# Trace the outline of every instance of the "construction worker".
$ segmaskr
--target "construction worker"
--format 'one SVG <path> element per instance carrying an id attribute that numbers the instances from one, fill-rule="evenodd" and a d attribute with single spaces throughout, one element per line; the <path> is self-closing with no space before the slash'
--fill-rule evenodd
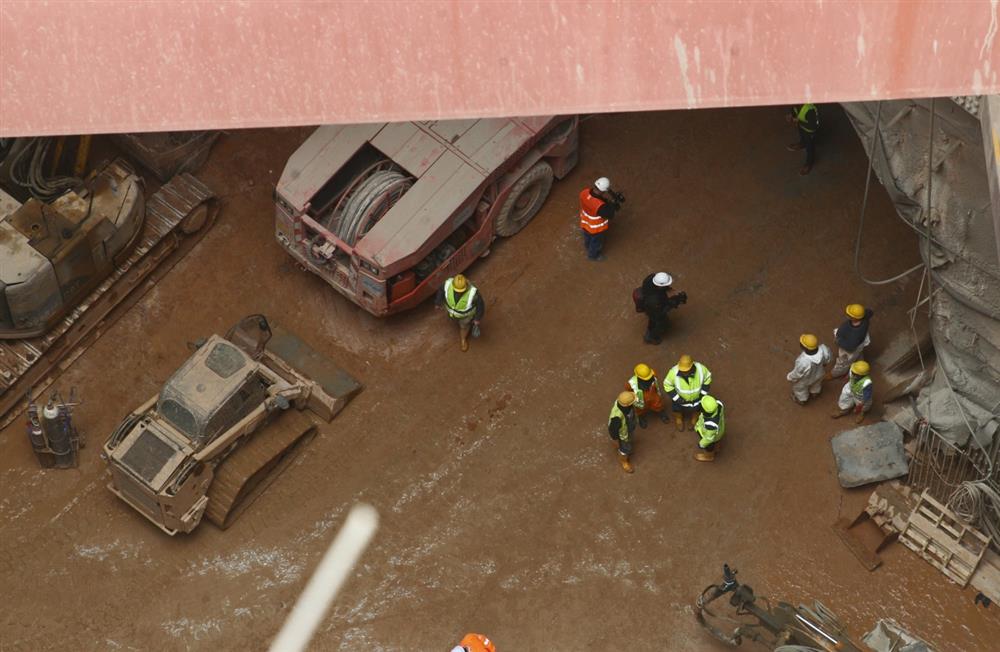
<path id="1" fill-rule="evenodd" d="M 601 252 L 604 244 L 605 236 L 611 220 L 624 201 L 624 196 L 611 190 L 611 181 L 606 177 L 600 177 L 593 183 L 592 187 L 583 189 L 580 194 L 580 207 L 579 218 L 588 259 L 594 261 L 600 261 L 606 259 Z"/>
<path id="2" fill-rule="evenodd" d="M 469 347 L 468 338 L 470 332 L 473 338 L 479 337 L 481 320 L 485 311 L 485 304 L 481 292 L 460 273 L 446 281 L 435 297 L 435 305 L 444 305 L 450 317 L 458 322 L 460 335 L 461 351 L 467 351 Z"/>
<path id="3" fill-rule="evenodd" d="M 721 401 L 706 393 L 699 402 L 699 416 L 694 428 L 699 438 L 698 443 L 698 449 L 695 455 L 696 460 L 706 462 L 713 461 L 717 451 L 721 446 L 721 440 L 725 433 L 725 406 Z"/>
<path id="4" fill-rule="evenodd" d="M 831 354 L 829 348 L 818 342 L 818 338 L 812 334 L 802 334 L 799 339 L 801 352 L 794 362 L 793 369 L 785 376 L 792 384 L 792 400 L 801 405 L 805 405 L 811 396 L 816 396 L 820 394 L 825 373 L 825 368 L 831 361 Z"/>
<path id="5" fill-rule="evenodd" d="M 862 359 L 864 348 L 870 344 L 869 329 L 871 318 L 874 312 L 860 304 L 851 304 L 846 306 L 845 311 L 847 318 L 840 326 L 833 331 L 838 348 L 836 361 L 826 379 L 839 378 L 845 375 L 853 362 Z"/>
<path id="6" fill-rule="evenodd" d="M 702 397 L 709 394 L 712 377 L 708 368 L 699 362 L 694 362 L 690 355 L 685 354 L 680 357 L 677 365 L 671 368 L 664 379 L 664 389 L 671 398 L 675 424 L 678 431 L 684 431 L 684 415 L 690 415 L 690 422 L 693 427 L 699 417 L 700 403 Z"/>
<path id="7" fill-rule="evenodd" d="M 452 648 L 451 652 L 496 652 L 496 646 L 489 638 L 481 634 L 467 633 L 459 645 Z"/>
<path id="8" fill-rule="evenodd" d="M 632 473 L 634 469 L 630 462 L 630 456 L 633 451 L 631 437 L 635 429 L 637 420 L 634 404 L 637 396 L 631 391 L 625 391 L 620 393 L 611 410 L 608 425 L 608 432 L 611 439 L 617 448 L 622 469 L 627 473 Z"/>
<path id="9" fill-rule="evenodd" d="M 818 109 L 815 104 L 807 103 L 793 107 L 788 117 L 790 121 L 798 126 L 799 142 L 788 145 L 789 151 L 796 151 L 804 149 L 806 153 L 805 163 L 800 170 L 800 175 L 806 175 L 810 172 L 815 160 L 815 140 L 819 125 Z"/>
<path id="10" fill-rule="evenodd" d="M 643 362 L 634 367 L 634 374 L 625 385 L 635 396 L 635 408 L 639 426 L 644 429 L 647 427 L 646 412 L 653 412 L 659 415 L 660 420 L 665 423 L 669 420 L 668 415 L 664 408 L 658 386 L 659 382 L 653 369 Z"/>
<path id="11" fill-rule="evenodd" d="M 668 324 L 668 312 L 687 302 L 687 296 L 684 291 L 671 296 L 673 277 L 667 272 L 657 272 L 647 276 L 638 290 L 638 296 L 634 296 L 637 311 L 647 314 L 647 329 L 644 335 L 644 343 L 660 345 Z"/>
<path id="12" fill-rule="evenodd" d="M 838 409 L 832 414 L 832 418 L 838 418 L 854 412 L 856 425 L 862 423 L 865 415 L 871 410 L 873 399 L 873 385 L 870 375 L 870 367 L 867 361 L 859 360 L 851 365 L 848 380 L 845 384 L 838 399 Z"/>

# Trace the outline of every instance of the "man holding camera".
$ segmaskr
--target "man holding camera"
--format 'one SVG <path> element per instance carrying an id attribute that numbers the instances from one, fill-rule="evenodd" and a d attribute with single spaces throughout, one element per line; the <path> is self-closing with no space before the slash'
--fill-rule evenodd
<path id="1" fill-rule="evenodd" d="M 596 180 L 592 186 L 581 191 L 580 196 L 580 208 L 579 217 L 588 259 L 594 261 L 600 261 L 606 259 L 601 252 L 603 247 L 606 233 L 612 219 L 625 200 L 622 194 L 611 190 L 611 184 L 608 178 L 602 177 Z"/>
<path id="2" fill-rule="evenodd" d="M 658 272 L 647 276 L 633 298 L 636 304 L 637 311 L 646 313 L 648 320 L 647 329 L 643 339 L 648 344 L 660 344 L 668 324 L 668 312 L 687 302 L 687 296 L 684 291 L 670 296 L 672 288 L 672 276 L 665 272 Z"/>

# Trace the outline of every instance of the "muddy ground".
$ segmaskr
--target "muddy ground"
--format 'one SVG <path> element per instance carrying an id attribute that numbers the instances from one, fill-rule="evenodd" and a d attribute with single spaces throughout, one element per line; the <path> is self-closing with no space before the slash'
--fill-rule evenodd
<path id="1" fill-rule="evenodd" d="M 379 509 L 382 528 L 318 634 L 315 649 L 447 651 L 466 630 L 488 633 L 502 650 L 722 650 L 697 627 L 691 604 L 729 561 L 758 592 L 795 603 L 821 599 L 859 635 L 879 619 L 891 616 L 944 651 L 988 650 L 1000 635 L 1000 621 L 929 565 L 898 545 L 886 550 L 884 566 L 869 574 L 830 531 L 836 517 L 857 514 L 870 490 L 841 490 L 827 440 L 847 424 L 829 419 L 838 387 L 827 386 L 820 401 L 803 408 L 791 403 L 785 377 L 804 329 L 828 342 L 848 301 L 875 307 L 873 354 L 906 326 L 917 280 L 873 288 L 853 273 L 852 257 L 866 158 L 839 109 L 824 107 L 825 134 L 814 173 L 799 177 L 800 154 L 784 150 L 795 134 L 774 108 L 598 116 L 582 124 L 580 164 L 526 229 L 468 270 L 488 300 L 482 337 L 463 355 L 454 328 L 430 305 L 385 321 L 375 320 L 295 265 L 274 240 L 271 192 L 286 159 L 311 130 L 289 129 L 229 133 L 219 142 L 201 176 L 226 199 L 220 220 L 196 249 L 61 377 L 57 387 L 81 389 L 78 425 L 90 439 L 78 470 L 39 471 L 19 422 L 0 433 L 0 648 L 7 650 L 82 649 L 264 649 L 352 504 L 364 500 Z M 109 493 L 98 447 L 124 414 L 150 396 L 189 353 L 185 343 L 225 328 L 251 312 L 264 312 L 337 359 L 367 387 L 227 532 L 205 523 L 192 535 L 169 538 Z M 714 465 L 694 462 L 694 436 L 657 423 L 637 435 L 634 476 L 623 475 L 605 431 L 609 408 L 637 361 L 665 372 L 684 351 L 713 370 L 716 392 L 729 405 L 727 446 Z M 613 225 L 605 263 L 587 262 L 574 221 L 577 192 L 598 175 L 608 175 L 629 194 L 626 209 Z M 917 262 L 916 242 L 876 184 L 864 241 L 863 272 L 888 277 Z M 666 269 L 690 296 L 661 347 L 642 344 L 643 319 L 633 312 L 629 292 L 649 272 Z"/>

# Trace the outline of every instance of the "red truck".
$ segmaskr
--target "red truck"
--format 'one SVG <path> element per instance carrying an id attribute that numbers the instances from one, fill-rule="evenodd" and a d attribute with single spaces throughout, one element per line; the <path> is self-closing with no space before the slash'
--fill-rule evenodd
<path id="1" fill-rule="evenodd" d="M 383 316 L 410 309 L 434 293 L 446 278 L 462 271 L 487 250 L 496 237 L 516 234 L 539 210 L 549 193 L 554 178 L 561 179 L 576 165 L 578 153 L 578 120 L 576 116 L 546 116 L 328 126 L 319 127 L 288 160 L 275 191 L 277 240 L 300 263 L 371 314 Z"/>

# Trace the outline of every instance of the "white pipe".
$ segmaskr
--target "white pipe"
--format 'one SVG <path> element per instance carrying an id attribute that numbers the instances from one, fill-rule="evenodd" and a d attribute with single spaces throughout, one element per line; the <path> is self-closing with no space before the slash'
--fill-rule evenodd
<path id="1" fill-rule="evenodd" d="M 303 652 L 307 647 L 314 633 L 340 589 L 371 540 L 378 526 L 378 514 L 372 506 L 365 504 L 357 504 L 350 511 L 341 529 L 322 559 L 270 647 L 270 652 Z"/>

